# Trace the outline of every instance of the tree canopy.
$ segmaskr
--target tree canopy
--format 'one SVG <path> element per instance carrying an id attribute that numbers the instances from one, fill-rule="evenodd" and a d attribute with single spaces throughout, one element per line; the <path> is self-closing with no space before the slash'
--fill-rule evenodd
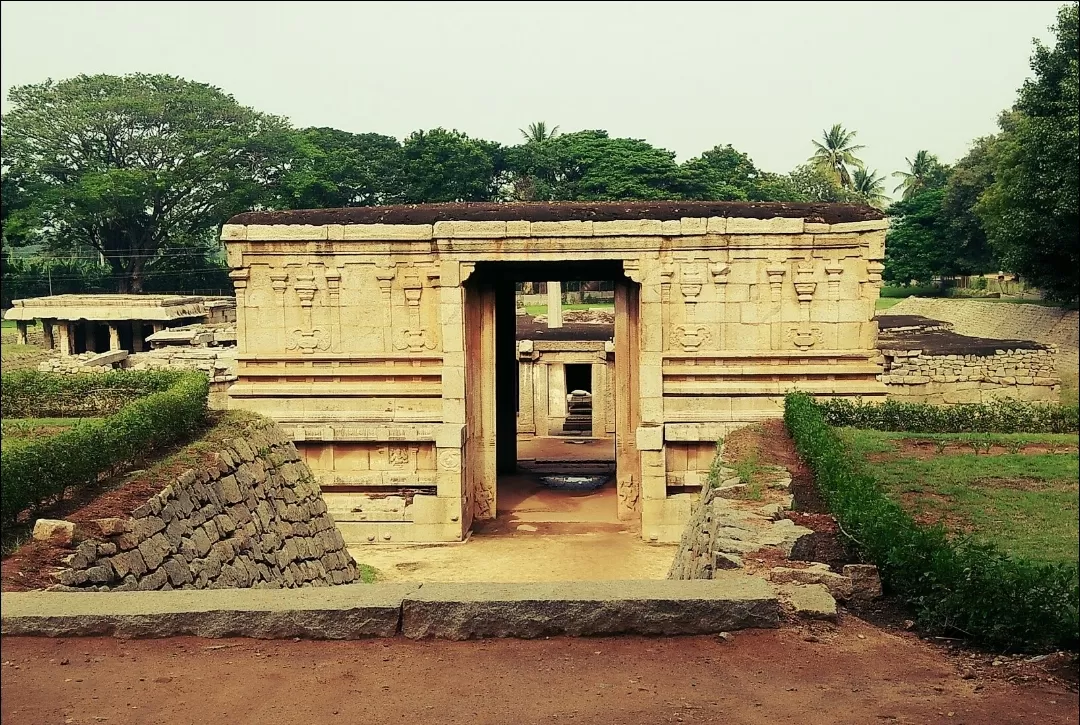
<path id="1" fill-rule="evenodd" d="M 1077 271 L 1080 265 L 1080 79 L 1079 74 L 1078 3 L 1071 3 L 1061 8 L 1054 28 L 1056 40 L 1052 48 L 1037 42 L 1030 64 L 1035 76 L 1024 83 L 1012 114 L 1002 115 L 1002 135 L 994 146 L 993 181 L 982 196 L 976 208 L 992 246 L 1007 268 L 1021 274 L 1052 298 L 1074 302 L 1080 294 Z"/>
<path id="2" fill-rule="evenodd" d="M 135 74 L 121 77 L 98 75 L 17 87 L 9 95 L 13 107 L 3 118 L 2 162 L 30 198 L 25 207 L 11 212 L 18 227 L 35 230 L 38 240 L 53 248 L 94 250 L 111 266 L 119 291 L 141 291 L 148 270 L 177 244 L 185 245 L 234 214 L 260 203 L 282 170 L 277 157 L 283 145 L 289 145 L 288 125 L 280 119 L 247 109 L 216 87 L 164 75 Z"/>

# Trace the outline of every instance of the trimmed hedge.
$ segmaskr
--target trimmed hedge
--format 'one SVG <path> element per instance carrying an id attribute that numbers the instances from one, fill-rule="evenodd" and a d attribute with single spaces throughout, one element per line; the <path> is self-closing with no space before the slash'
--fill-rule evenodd
<path id="1" fill-rule="evenodd" d="M 963 404 L 948 406 L 901 402 L 890 399 L 883 403 L 874 403 L 837 398 L 818 403 L 827 424 L 836 427 L 851 427 L 893 432 L 934 433 L 963 433 L 967 432 L 988 433 L 1074 433 L 1080 430 L 1080 410 L 1079 406 L 1006 400 L 992 403 Z"/>
<path id="2" fill-rule="evenodd" d="M 2 488 L 0 523 L 6 526 L 16 522 L 20 513 L 62 493 L 67 487 L 83 485 L 96 481 L 99 475 L 175 443 L 198 429 L 205 419 L 209 384 L 205 374 L 191 371 L 161 371 L 141 373 L 116 372 L 99 375 L 58 375 L 13 373 L 2 377 L 4 416 L 9 416 L 8 409 L 24 409 L 34 395 L 42 395 L 44 391 L 66 398 L 72 397 L 71 392 L 105 392 L 104 399 L 113 401 L 120 393 L 132 399 L 117 413 L 106 418 L 82 422 L 54 436 L 22 442 L 4 448 L 0 462 L 0 481 Z M 47 392 L 32 410 L 36 416 L 54 412 Z M 30 383 L 25 392 L 13 389 L 24 381 Z"/>
<path id="3" fill-rule="evenodd" d="M 102 416 L 114 413 L 136 398 L 163 391 L 175 384 L 182 375 L 183 371 L 117 371 L 69 375 L 39 372 L 34 370 L 21 370 L 3 374 L 0 378 L 0 415 L 5 418 L 35 417 L 40 418 L 53 417 L 60 418 Z"/>
<path id="4" fill-rule="evenodd" d="M 878 565 L 885 585 L 913 607 L 918 621 L 930 631 L 961 633 L 979 642 L 1006 649 L 1076 649 L 1080 642 L 1079 587 L 1077 566 L 1040 563 L 1012 557 L 990 546 L 963 539 L 950 539 L 942 526 L 922 526 L 883 493 L 873 478 L 861 471 L 825 417 L 830 403 L 818 404 L 804 393 L 792 393 L 786 397 L 784 419 L 800 455 L 813 472 L 818 486 L 834 515 L 862 556 Z"/>

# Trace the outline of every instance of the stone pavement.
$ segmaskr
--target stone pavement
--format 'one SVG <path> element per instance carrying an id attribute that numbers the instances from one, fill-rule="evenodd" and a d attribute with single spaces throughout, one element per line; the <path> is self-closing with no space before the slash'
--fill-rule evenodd
<path id="1" fill-rule="evenodd" d="M 537 637 L 550 635 L 641 634 L 703 634 L 755 627 L 777 627 L 780 620 L 780 606 L 775 589 L 761 578 L 733 574 L 709 580 L 677 581 L 566 582 L 555 584 L 360 584 L 292 590 L 194 590 L 162 592 L 73 593 L 53 592 L 4 593 L 0 599 L 0 631 L 3 635 L 157 637 L 174 636 L 339 639 L 394 636 L 400 632 L 411 638 Z"/>

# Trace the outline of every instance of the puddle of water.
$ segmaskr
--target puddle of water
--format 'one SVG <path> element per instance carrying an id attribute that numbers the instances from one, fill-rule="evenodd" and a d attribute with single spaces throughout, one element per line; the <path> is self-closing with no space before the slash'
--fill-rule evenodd
<path id="1" fill-rule="evenodd" d="M 542 484 L 550 488 L 562 490 L 573 490 L 578 491 L 599 489 L 610 479 L 610 475 L 549 475 L 539 477 Z"/>

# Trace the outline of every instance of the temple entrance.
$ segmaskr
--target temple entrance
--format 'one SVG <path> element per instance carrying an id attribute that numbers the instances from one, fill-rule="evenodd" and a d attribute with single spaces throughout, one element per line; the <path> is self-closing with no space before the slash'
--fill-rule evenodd
<path id="1" fill-rule="evenodd" d="M 624 277 L 621 261 L 590 262 L 478 263 L 466 286 L 466 459 L 469 471 L 487 478 L 470 489 L 480 493 L 473 505 L 473 531 L 485 533 L 508 531 L 567 531 L 566 526 L 633 525 L 640 519 L 635 484 L 639 477 L 633 433 L 638 421 L 633 395 L 637 349 L 637 285 Z"/>

